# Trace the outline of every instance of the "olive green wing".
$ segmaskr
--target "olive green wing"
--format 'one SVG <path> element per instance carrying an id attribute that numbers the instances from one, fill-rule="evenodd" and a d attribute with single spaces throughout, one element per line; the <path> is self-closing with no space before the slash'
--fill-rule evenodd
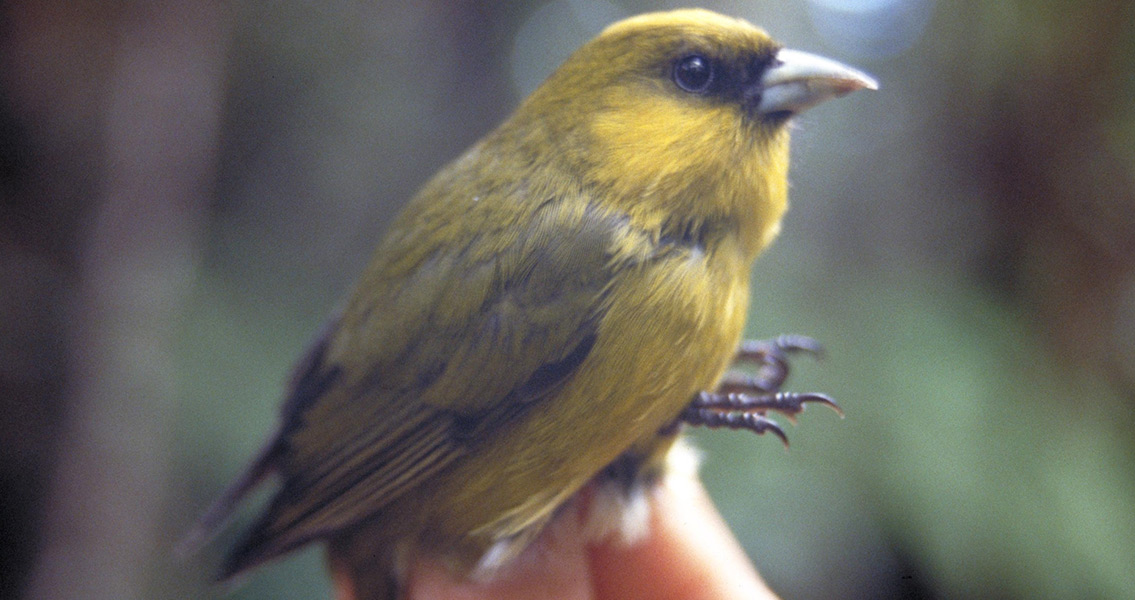
<path id="1" fill-rule="evenodd" d="M 314 351 L 285 408 L 284 425 L 276 444 L 283 484 L 267 512 L 225 565 L 225 576 L 360 521 L 466 454 L 469 441 L 505 425 L 551 394 L 585 358 L 594 342 L 614 268 L 611 253 L 616 240 L 626 235 L 626 219 L 600 211 L 583 202 L 549 201 L 527 212 L 471 214 L 461 223 L 439 225 L 428 218 L 401 226 L 424 239 L 445 239 L 455 243 L 433 248 L 419 242 L 381 247 L 379 262 L 365 274 L 359 292 Z M 442 233 L 431 229 L 440 226 L 455 228 Z"/>

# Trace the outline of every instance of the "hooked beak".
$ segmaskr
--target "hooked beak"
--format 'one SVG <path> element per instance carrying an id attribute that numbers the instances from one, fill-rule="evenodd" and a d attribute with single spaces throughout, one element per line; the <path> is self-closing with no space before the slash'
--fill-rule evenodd
<path id="1" fill-rule="evenodd" d="M 829 99 L 839 97 L 860 89 L 877 90 L 878 85 L 875 79 L 860 71 L 826 58 L 803 52 L 787 49 L 781 49 L 760 80 L 761 96 L 756 108 L 759 113 L 766 115 L 781 113 L 790 116 Z"/>

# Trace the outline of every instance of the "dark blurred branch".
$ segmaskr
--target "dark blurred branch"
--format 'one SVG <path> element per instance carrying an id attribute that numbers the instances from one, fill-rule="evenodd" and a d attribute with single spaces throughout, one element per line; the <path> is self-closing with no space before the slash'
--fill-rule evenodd
<path id="1" fill-rule="evenodd" d="M 1051 27 L 1053 38 L 1032 36 L 1020 41 L 1023 59 L 1013 65 L 1013 74 L 998 86 L 982 118 L 984 148 L 977 156 L 989 178 L 999 228 L 999 243 L 991 257 L 991 267 L 1024 301 L 1053 347 L 1068 363 L 1110 375 L 1129 395 L 1135 391 L 1135 364 L 1121 350 L 1128 342 L 1117 321 L 1127 309 L 1125 295 L 1135 276 L 1135 178 L 1126 144 L 1116 144 L 1113 128 L 1131 102 L 1124 81 L 1135 7 L 1107 2 L 1085 2 L 1066 7 L 1046 6 L 1060 23 Z"/>
<path id="2" fill-rule="evenodd" d="M 93 156 L 74 156 L 84 167 L 97 169 L 97 193 L 79 247 L 77 310 L 69 332 L 68 400 L 40 554 L 28 598 L 144 598 L 147 567 L 162 549 L 154 546 L 166 481 L 169 425 L 173 410 L 171 341 L 198 252 L 199 231 L 212 182 L 228 20 L 220 3 L 138 2 L 113 15 L 102 14 L 97 3 L 82 11 L 56 10 L 55 15 L 101 17 L 89 23 L 48 23 L 49 27 L 90 27 L 110 39 L 111 57 L 107 81 L 97 89 L 101 144 L 92 144 Z M 52 98 L 38 98 L 49 111 Z M 84 55 L 66 57 L 82 63 Z"/>

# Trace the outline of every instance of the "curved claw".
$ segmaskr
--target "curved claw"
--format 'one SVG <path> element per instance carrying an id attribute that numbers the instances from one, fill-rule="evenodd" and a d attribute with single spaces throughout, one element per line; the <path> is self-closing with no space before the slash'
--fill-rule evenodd
<path id="1" fill-rule="evenodd" d="M 845 417 L 842 407 L 832 398 L 826 394 L 818 393 L 806 393 L 800 395 L 801 409 L 803 409 L 803 403 L 812 402 L 827 406 L 837 413 L 841 419 Z"/>
<path id="2" fill-rule="evenodd" d="M 761 416 L 744 413 L 741 413 L 746 417 L 750 417 L 759 424 L 756 428 L 746 428 L 758 434 L 762 434 L 765 432 L 770 432 L 778 437 L 781 441 L 786 450 L 789 448 L 789 441 L 784 431 L 776 422 Z"/>

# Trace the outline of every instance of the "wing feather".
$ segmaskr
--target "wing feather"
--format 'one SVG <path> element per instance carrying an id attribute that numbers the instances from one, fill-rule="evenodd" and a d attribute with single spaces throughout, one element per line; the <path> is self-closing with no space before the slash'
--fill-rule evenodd
<path id="1" fill-rule="evenodd" d="M 316 396 L 288 399 L 280 441 L 285 449 L 279 466 L 284 483 L 267 512 L 231 557 L 225 572 L 231 574 L 377 513 L 381 508 L 461 458 L 468 450 L 470 435 L 503 426 L 509 419 L 521 418 L 528 407 L 552 395 L 589 353 L 604 306 L 604 294 L 612 278 L 612 252 L 628 221 L 578 200 L 545 202 L 512 219 L 492 219 L 493 202 L 508 202 L 507 198 L 490 198 L 482 208 L 488 214 L 475 214 L 457 224 L 431 218 L 428 210 L 416 211 L 410 222 L 395 225 L 396 230 L 417 235 L 399 235 L 379 249 L 379 258 L 364 276 L 359 291 L 319 346 L 320 354 L 308 368 L 314 372 L 334 372 L 338 375 L 322 386 L 309 386 Z M 447 239 L 447 245 L 430 248 L 420 240 Z M 507 244 L 489 247 L 482 239 L 507 240 Z M 327 377 L 305 375 L 300 380 L 329 381 Z M 509 207 L 513 212 L 524 212 L 524 206 Z"/>

